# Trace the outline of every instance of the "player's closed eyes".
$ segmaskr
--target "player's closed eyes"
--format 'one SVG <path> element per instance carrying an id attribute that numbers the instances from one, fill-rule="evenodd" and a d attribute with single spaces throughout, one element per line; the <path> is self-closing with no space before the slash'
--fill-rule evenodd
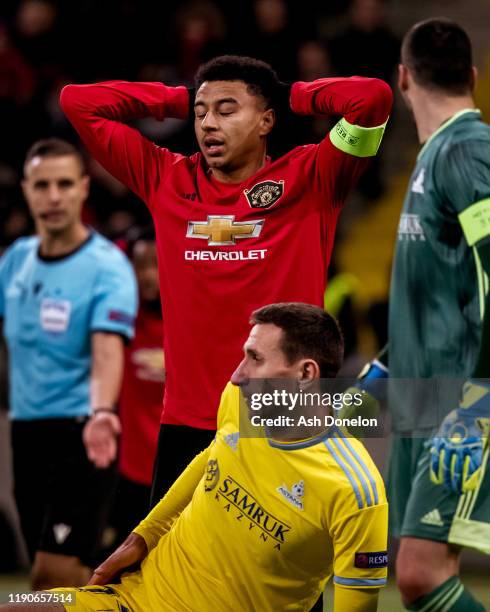
<path id="1" fill-rule="evenodd" d="M 222 116 L 227 116 L 233 114 L 233 111 L 229 111 L 223 112 L 225 111 L 221 111 L 218 113 Z M 206 114 L 197 114 L 195 115 L 197 119 L 202 120 L 206 117 Z"/>

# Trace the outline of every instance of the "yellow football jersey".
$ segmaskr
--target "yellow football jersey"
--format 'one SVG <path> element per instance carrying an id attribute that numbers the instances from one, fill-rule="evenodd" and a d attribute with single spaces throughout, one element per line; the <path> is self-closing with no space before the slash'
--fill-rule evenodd
<path id="1" fill-rule="evenodd" d="M 377 469 L 363 445 L 355 439 L 344 438 L 338 429 L 299 443 L 281 443 L 265 438 L 244 438 L 239 431 L 239 389 L 229 384 L 223 393 L 218 418 L 218 430 L 215 441 L 193 464 L 200 478 L 190 501 L 176 519 L 175 508 L 168 509 L 171 497 L 185 499 L 186 492 L 182 491 L 185 475 L 155 509 L 134 531 L 144 537 L 151 550 L 139 573 L 128 575 L 116 589 L 123 592 L 127 602 L 134 610 L 213 611 L 233 610 L 248 611 L 306 611 L 312 607 L 330 577 L 341 588 L 380 587 L 387 582 L 387 504 L 383 482 Z M 193 488 L 198 480 L 188 476 Z"/>

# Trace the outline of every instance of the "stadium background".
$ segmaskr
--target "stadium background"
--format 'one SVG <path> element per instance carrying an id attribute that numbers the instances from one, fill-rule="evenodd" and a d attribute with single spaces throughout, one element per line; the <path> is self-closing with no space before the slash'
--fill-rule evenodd
<path id="1" fill-rule="evenodd" d="M 322 76 L 358 74 L 381 77 L 395 86 L 400 37 L 413 22 L 429 17 L 446 16 L 457 20 L 470 34 L 480 75 L 476 103 L 490 121 L 490 45 L 487 25 L 490 21 L 490 3 L 477 0 L 305 0 L 243 0 L 235 3 L 219 0 L 149 2 L 145 0 L 75 0 L 68 2 L 44 0 L 1 0 L 0 19 L 0 252 L 18 237 L 33 230 L 19 187 L 23 157 L 28 146 L 38 138 L 54 135 L 76 142 L 76 136 L 58 106 L 58 92 L 66 82 L 89 82 L 108 79 L 160 80 L 170 85 L 190 85 L 198 64 L 220 53 L 247 54 L 270 62 L 284 81 L 309 80 Z M 325 299 L 330 311 L 339 317 L 346 335 L 348 355 L 344 373 L 354 374 L 386 339 L 387 294 L 392 254 L 401 202 L 418 146 L 414 127 L 398 96 L 379 159 L 350 198 L 342 217 L 335 248 L 330 290 Z M 10 490 L 5 353 L 0 358 L 0 602 L 7 592 L 26 590 L 25 557 L 18 534 Z M 144 205 L 92 160 L 88 162 L 93 181 L 90 198 L 85 208 L 85 221 L 115 240 L 130 227 L 150 221 Z M 142 121 L 137 126 L 154 141 L 186 154 L 195 150 L 191 125 L 174 120 L 161 123 Z M 296 119 L 278 126 L 272 145 L 273 155 L 288 147 L 317 140 L 330 128 L 327 121 Z M 490 607 L 490 559 L 465 552 L 463 575 L 484 603 Z M 392 585 L 382 596 L 380 610 L 402 609 Z M 379 465 L 384 465 L 387 440 L 369 443 Z"/>

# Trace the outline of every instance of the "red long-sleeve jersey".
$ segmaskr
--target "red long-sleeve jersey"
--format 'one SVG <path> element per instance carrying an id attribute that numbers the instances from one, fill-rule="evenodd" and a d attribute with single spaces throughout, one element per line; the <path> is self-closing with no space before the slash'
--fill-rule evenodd
<path id="1" fill-rule="evenodd" d="M 153 465 L 156 452 L 162 399 L 164 394 L 164 357 L 162 349 L 163 329 L 163 322 L 160 316 L 140 308 L 135 323 L 135 334 L 133 340 L 125 349 L 125 360 L 124 373 L 119 404 L 119 413 L 122 426 L 119 451 L 119 471 L 123 476 L 142 485 L 151 486 Z"/>
<path id="2" fill-rule="evenodd" d="M 241 357 L 242 345 L 248 334 L 250 313 L 255 309 L 272 302 L 295 301 L 323 305 L 323 296 L 338 214 L 349 190 L 366 166 L 367 160 L 342 151 L 333 144 L 337 140 L 330 134 L 319 144 L 298 147 L 273 162 L 269 160 L 256 174 L 240 184 L 224 184 L 214 178 L 200 153 L 187 157 L 157 146 L 125 123 L 129 120 L 149 116 L 162 120 L 168 117 L 185 118 L 190 110 L 188 93 L 185 87 L 168 87 L 160 83 L 132 83 L 117 81 L 88 85 L 68 85 L 61 93 L 62 108 L 93 156 L 112 174 L 144 200 L 153 216 L 156 230 L 163 314 L 166 324 L 164 345 L 167 373 L 162 422 L 214 429 L 220 394 Z M 298 82 L 292 86 L 290 103 L 292 111 L 300 114 L 341 115 L 351 126 L 374 127 L 385 123 L 391 110 L 392 96 L 390 88 L 381 80 L 353 77 L 322 79 L 310 83 Z"/>

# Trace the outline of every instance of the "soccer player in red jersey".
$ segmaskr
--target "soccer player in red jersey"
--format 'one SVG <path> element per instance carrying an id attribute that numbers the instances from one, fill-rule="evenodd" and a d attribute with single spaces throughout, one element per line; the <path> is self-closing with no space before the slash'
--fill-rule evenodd
<path id="1" fill-rule="evenodd" d="M 118 468 L 120 476 L 115 504 L 117 509 L 111 522 L 117 531 L 118 539 L 123 540 L 135 525 L 147 515 L 151 489 L 153 463 L 156 452 L 165 377 L 163 348 L 163 326 L 160 301 L 155 234 L 152 226 L 129 233 L 126 245 L 126 252 L 133 265 L 138 285 L 139 299 L 139 308 L 135 323 L 135 334 L 133 339 L 125 348 L 125 367 L 119 405 L 119 413 L 121 421 L 121 431 Z"/>
<path id="2" fill-rule="evenodd" d="M 328 78 L 292 84 L 289 93 L 290 111 L 302 115 L 340 116 L 340 120 L 320 144 L 301 146 L 273 161 L 266 154 L 267 138 L 275 124 L 275 110 L 284 88 L 270 66 L 255 59 L 223 55 L 202 66 L 196 75 L 196 98 L 184 87 L 168 87 L 161 83 L 134 83 L 115 81 L 86 85 L 67 85 L 61 93 L 61 106 L 92 155 L 112 174 L 144 200 L 153 216 L 157 238 L 160 280 L 165 325 L 166 387 L 152 497 L 155 504 L 193 456 L 214 437 L 220 393 L 240 356 L 241 346 L 246 337 L 249 312 L 271 302 L 299 301 L 321 306 L 337 220 L 348 192 L 377 151 L 392 105 L 392 92 L 385 82 L 369 78 Z M 184 118 L 194 112 L 196 136 L 200 152 L 187 157 L 156 146 L 127 123 L 141 117 Z"/>

